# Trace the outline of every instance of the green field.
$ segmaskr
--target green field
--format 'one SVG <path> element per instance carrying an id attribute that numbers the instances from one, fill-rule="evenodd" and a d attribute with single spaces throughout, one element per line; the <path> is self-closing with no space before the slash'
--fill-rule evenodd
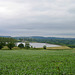
<path id="1" fill-rule="evenodd" d="M 75 75 L 75 49 L 71 49 L 73 50 L 0 50 L 0 75 Z"/>

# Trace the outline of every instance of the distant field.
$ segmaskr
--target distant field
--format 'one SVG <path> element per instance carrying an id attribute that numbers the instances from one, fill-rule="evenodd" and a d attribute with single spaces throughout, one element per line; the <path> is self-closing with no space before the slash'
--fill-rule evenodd
<path id="1" fill-rule="evenodd" d="M 59 49 L 57 50 L 64 49 L 72 49 L 70 47 L 66 46 L 61 46 L 59 47 L 47 47 L 47 49 L 56 49 L 54 50 Z"/>
<path id="2" fill-rule="evenodd" d="M 0 75 L 75 75 L 75 49 L 71 49 L 73 50 L 0 50 Z"/>

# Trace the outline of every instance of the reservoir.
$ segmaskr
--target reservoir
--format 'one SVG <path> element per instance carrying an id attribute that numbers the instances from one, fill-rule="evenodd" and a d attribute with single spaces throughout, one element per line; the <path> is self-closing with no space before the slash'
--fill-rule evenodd
<path id="1" fill-rule="evenodd" d="M 45 43 L 29 43 L 31 47 L 32 46 L 36 48 L 43 48 L 44 45 L 46 45 L 46 47 L 60 47 L 60 45 L 49 44 Z M 25 43 L 21 42 L 17 42 L 16 45 L 17 46 L 22 43 L 22 45 L 23 43 L 25 47 Z"/>

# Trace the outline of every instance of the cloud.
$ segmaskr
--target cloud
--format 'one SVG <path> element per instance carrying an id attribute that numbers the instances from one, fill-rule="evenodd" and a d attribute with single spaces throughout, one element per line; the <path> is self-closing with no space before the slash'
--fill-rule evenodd
<path id="1" fill-rule="evenodd" d="M 0 27 L 1 31 L 0 33 L 1 35 L 5 35 L 18 36 L 18 35 L 27 36 L 27 34 L 31 36 L 36 35 L 48 36 L 52 35 L 54 36 L 62 34 L 61 35 L 63 36 L 64 34 L 67 38 L 67 35 L 72 36 L 74 36 L 75 28 L 75 7 L 74 9 L 75 5 L 75 0 L 0 0 Z"/>

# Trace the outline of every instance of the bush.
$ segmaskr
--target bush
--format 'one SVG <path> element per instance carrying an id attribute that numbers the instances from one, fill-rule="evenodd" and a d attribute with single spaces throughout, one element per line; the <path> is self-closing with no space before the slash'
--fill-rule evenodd
<path id="1" fill-rule="evenodd" d="M 30 47 L 33 49 L 33 46 Z"/>
<path id="2" fill-rule="evenodd" d="M 30 48 L 30 46 L 29 42 L 26 42 L 25 44 L 25 48 L 28 49 Z"/>
<path id="3" fill-rule="evenodd" d="M 13 43 L 8 43 L 7 45 L 10 50 L 16 45 Z"/>
<path id="4" fill-rule="evenodd" d="M 24 45 L 22 43 L 17 46 L 20 48 L 24 48 Z"/>
<path id="5" fill-rule="evenodd" d="M 4 48 L 3 47 L 2 43 L 1 45 L 0 43 L 0 49 Z"/>
<path id="6" fill-rule="evenodd" d="M 75 45 L 70 45 L 67 47 L 74 48 L 75 48 Z"/>
<path id="7" fill-rule="evenodd" d="M 43 48 L 46 49 L 46 45 L 44 45 Z"/>

